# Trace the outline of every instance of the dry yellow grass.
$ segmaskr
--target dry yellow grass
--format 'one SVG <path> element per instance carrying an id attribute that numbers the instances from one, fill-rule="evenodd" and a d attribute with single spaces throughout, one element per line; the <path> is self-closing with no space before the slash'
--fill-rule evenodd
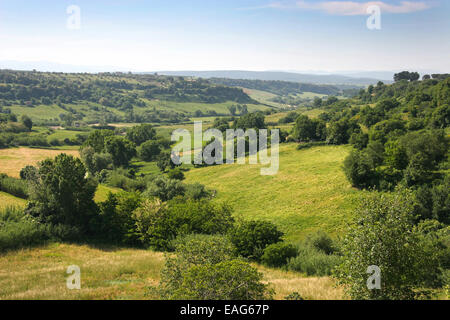
<path id="1" fill-rule="evenodd" d="M 0 300 L 17 299 L 36 300 L 73 299 L 92 300 L 115 299 L 153 299 L 157 298 L 149 294 L 148 287 L 159 284 L 160 272 L 164 264 L 164 254 L 145 250 L 112 248 L 96 248 L 85 245 L 50 244 L 45 246 L 36 248 L 19 250 L 0 255 Z M 257 266 L 264 275 L 264 281 L 269 282 L 274 290 L 276 299 L 283 299 L 288 295 L 296 291 L 303 297 L 309 299 L 342 299 L 342 290 L 333 287 L 333 281 L 329 278 L 304 278 L 302 274 Z M 71 265 L 78 265 L 81 270 L 81 290 L 69 290 L 66 286 L 67 277 L 66 270 Z"/>
<path id="2" fill-rule="evenodd" d="M 41 248 L 27 249 L 8 253 L 0 257 L 0 299 L 85 299 L 89 300 L 102 299 L 137 299 L 152 298 L 146 297 L 147 287 L 159 281 L 159 273 L 164 261 L 163 254 L 150 251 L 131 249 L 101 249 L 88 246 L 83 246 L 60 244 L 52 244 Z M 67 277 L 66 270 L 71 265 L 78 265 L 81 270 L 81 290 L 69 290 L 66 285 Z"/>
<path id="3" fill-rule="evenodd" d="M 279 269 L 271 269 L 259 266 L 258 268 L 264 275 L 264 281 L 271 284 L 269 286 L 275 290 L 275 300 L 283 300 L 287 296 L 297 291 L 303 299 L 312 300 L 340 300 L 344 299 L 344 293 L 342 288 L 336 287 L 334 281 L 329 277 L 302 277 L 299 273 L 281 270 Z"/>
<path id="4" fill-rule="evenodd" d="M 0 173 L 5 173 L 13 177 L 19 177 L 20 170 L 24 167 L 28 165 L 34 165 L 43 160 L 47 158 L 52 158 L 62 153 L 69 154 L 78 157 L 80 153 L 76 150 L 57 150 L 39 149 L 20 147 L 21 148 L 0 149 Z"/>

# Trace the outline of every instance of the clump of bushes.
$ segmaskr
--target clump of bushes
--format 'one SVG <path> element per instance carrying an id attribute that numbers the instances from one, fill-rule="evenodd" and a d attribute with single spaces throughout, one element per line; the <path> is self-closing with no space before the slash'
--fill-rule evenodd
<path id="1" fill-rule="evenodd" d="M 114 170 L 102 170 L 97 176 L 100 182 L 105 183 L 109 186 L 122 189 L 129 192 L 138 191 L 144 191 L 147 185 L 147 181 L 143 178 L 139 178 L 135 179 L 132 172 L 130 174 L 130 170 L 122 168 L 119 168 Z"/>
<path id="2" fill-rule="evenodd" d="M 340 263 L 341 259 L 337 244 L 325 233 L 321 231 L 306 237 L 306 239 L 298 244 L 297 249 L 298 255 L 288 260 L 286 267 L 290 270 L 305 273 L 309 276 L 326 276 L 331 275 L 334 268 Z"/>
<path id="3" fill-rule="evenodd" d="M 22 209 L 11 207 L 9 207 L 0 212 L 0 252 L 3 252 L 7 250 L 18 249 L 24 247 L 30 247 L 36 245 L 40 245 L 48 241 L 73 240 L 79 238 L 79 232 L 77 228 L 68 226 L 58 225 L 43 224 L 30 216 L 26 215 Z"/>
<path id="4" fill-rule="evenodd" d="M 0 191 L 2 191 L 23 199 L 27 199 L 28 197 L 28 190 L 27 186 L 26 181 L 7 176 L 6 174 L 0 174 Z"/>
<path id="5" fill-rule="evenodd" d="M 158 287 L 153 289 L 160 298 L 170 300 L 190 299 L 201 300 L 255 300 L 270 299 L 273 293 L 262 281 L 263 275 L 248 263 L 237 258 L 232 243 L 224 236 L 191 235 L 181 239 L 175 243 L 176 257 L 167 257 L 165 266 L 161 273 L 161 281 Z"/>
<path id="6" fill-rule="evenodd" d="M 296 247 L 291 244 L 281 242 L 270 245 L 264 249 L 264 253 L 261 258 L 261 262 L 266 265 L 272 267 L 280 267 L 284 265 L 288 262 L 290 258 L 296 257 L 298 253 Z"/>
<path id="7" fill-rule="evenodd" d="M 286 266 L 290 270 L 299 272 L 307 274 L 309 276 L 327 276 L 331 275 L 334 268 L 340 263 L 341 259 L 338 255 L 328 255 L 321 251 L 319 251 L 309 247 L 303 247 L 299 248 L 297 257 L 291 258 Z"/>
<path id="8" fill-rule="evenodd" d="M 206 200 L 174 200 L 164 205 L 159 199 L 144 201 L 142 206 L 136 209 L 133 215 L 136 222 L 137 235 L 144 245 L 159 250 L 172 250 L 173 248 L 171 243 L 177 236 L 191 234 L 225 234 L 232 228 L 234 221 L 231 215 L 231 208 L 224 204 L 214 204 Z"/>
<path id="9" fill-rule="evenodd" d="M 283 235 L 272 222 L 264 221 L 244 221 L 233 228 L 230 233 L 230 238 L 232 242 L 241 256 L 247 258 L 258 261 L 260 260 L 267 246 L 280 242 Z"/>

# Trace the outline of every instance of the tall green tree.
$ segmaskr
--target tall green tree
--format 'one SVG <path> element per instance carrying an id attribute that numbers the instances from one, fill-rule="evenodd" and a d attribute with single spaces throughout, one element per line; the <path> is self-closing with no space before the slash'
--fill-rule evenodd
<path id="1" fill-rule="evenodd" d="M 37 173 L 27 176 L 29 187 L 29 192 L 30 200 L 26 212 L 37 218 L 44 223 L 59 224 L 77 227 L 83 232 L 89 231 L 89 224 L 92 219 L 97 213 L 97 207 L 94 201 L 97 183 L 86 176 L 86 169 L 80 160 L 69 155 L 62 154 L 53 159 L 48 159 L 43 161 L 38 164 Z"/>
<path id="2" fill-rule="evenodd" d="M 131 127 L 133 128 L 128 129 L 127 134 L 127 139 L 133 142 L 138 146 L 139 146 L 143 143 L 150 140 L 154 140 L 156 137 L 156 132 L 154 128 L 149 124 L 140 124 L 142 125 Z"/>
<path id="3" fill-rule="evenodd" d="M 439 258 L 436 248 L 432 247 L 429 242 L 422 241 L 422 235 L 414 225 L 414 202 L 412 194 L 406 190 L 392 194 L 382 194 L 374 193 L 364 198 L 356 213 L 356 217 L 344 239 L 341 249 L 343 256 L 343 261 L 334 272 L 339 284 L 344 286 L 348 295 L 353 299 L 396 300 L 405 300 L 417 298 L 420 293 L 420 289 L 424 287 L 429 275 L 439 273 Z M 380 289 L 373 289 L 368 286 L 369 277 L 368 270 L 369 266 L 377 266 L 381 271 L 380 277 L 381 281 Z"/>
<path id="4" fill-rule="evenodd" d="M 124 167 L 128 167 L 131 160 L 136 154 L 135 144 L 123 137 L 117 136 L 110 136 L 105 138 L 105 151 L 110 154 L 111 154 L 113 161 L 114 166 L 119 167 L 123 166 Z"/>

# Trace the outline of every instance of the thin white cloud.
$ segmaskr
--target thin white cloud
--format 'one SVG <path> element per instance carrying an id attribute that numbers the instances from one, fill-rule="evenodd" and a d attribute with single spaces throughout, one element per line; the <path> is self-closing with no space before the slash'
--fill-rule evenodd
<path id="1" fill-rule="evenodd" d="M 273 2 L 264 6 L 256 7 L 259 9 L 284 9 L 293 8 L 309 10 L 316 10 L 325 12 L 332 15 L 344 15 L 348 16 L 355 15 L 367 15 L 367 8 L 371 6 L 379 6 L 383 13 L 399 14 L 403 14 L 421 11 L 431 8 L 430 2 L 420 1 L 402 1 L 398 4 L 391 4 L 381 1 L 355 2 L 356 1 L 314 1 L 310 0 L 308 1 L 297 1 L 294 5 L 283 2 Z"/>

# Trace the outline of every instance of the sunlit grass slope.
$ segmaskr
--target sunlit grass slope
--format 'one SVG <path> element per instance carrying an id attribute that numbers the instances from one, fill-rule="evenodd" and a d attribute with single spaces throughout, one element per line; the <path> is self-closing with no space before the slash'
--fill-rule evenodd
<path id="1" fill-rule="evenodd" d="M 280 145 L 280 170 L 276 176 L 260 176 L 261 165 L 225 165 L 194 169 L 186 173 L 186 183 L 200 182 L 208 187 L 218 191 L 217 201 L 223 201 L 233 206 L 236 217 L 247 219 L 262 219 L 271 221 L 278 225 L 282 231 L 286 233 L 286 238 L 290 240 L 302 239 L 307 234 L 321 229 L 335 236 L 340 234 L 345 227 L 345 221 L 351 216 L 352 212 L 357 203 L 357 198 L 361 196 L 361 192 L 353 189 L 347 181 L 341 168 L 344 159 L 350 151 L 350 147 L 344 146 L 331 146 L 317 147 L 305 150 L 297 150 L 297 144 Z"/>

